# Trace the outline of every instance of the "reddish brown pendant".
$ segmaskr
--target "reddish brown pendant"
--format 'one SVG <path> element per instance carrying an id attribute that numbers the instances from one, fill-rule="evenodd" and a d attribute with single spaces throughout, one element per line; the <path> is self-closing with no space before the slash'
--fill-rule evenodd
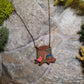
<path id="1" fill-rule="evenodd" d="M 35 64 L 38 64 L 38 62 L 40 67 L 43 63 L 51 64 L 49 63 L 55 63 L 56 59 L 53 57 L 51 49 L 49 46 L 41 46 L 37 48 L 36 47 L 37 53 L 37 58 L 35 60 Z"/>

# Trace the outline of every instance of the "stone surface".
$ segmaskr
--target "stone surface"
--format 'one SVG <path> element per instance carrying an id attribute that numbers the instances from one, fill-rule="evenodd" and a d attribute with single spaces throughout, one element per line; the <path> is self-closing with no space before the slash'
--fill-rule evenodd
<path id="1" fill-rule="evenodd" d="M 9 27 L 9 37 L 8 42 L 6 46 L 6 49 L 4 50 L 10 50 L 15 49 L 22 46 L 27 44 L 27 43 L 31 41 L 31 39 L 29 35 L 24 26 L 19 18 L 19 16 L 18 18 L 16 14 L 12 14 L 8 20 L 4 22 L 4 27 L 5 25 L 8 29 Z"/>
<path id="2" fill-rule="evenodd" d="M 52 19 L 57 20 L 61 14 L 64 10 L 64 7 L 62 6 L 54 6 L 54 0 L 50 0 L 50 8 L 51 18 L 54 18 Z M 47 13 L 48 13 L 48 0 L 36 0 L 41 8 Z"/>
<path id="3" fill-rule="evenodd" d="M 20 62 L 13 57 L 9 55 L 5 54 L 2 54 L 3 61 L 11 64 L 12 63 L 16 64 L 20 64 Z"/>
<path id="4" fill-rule="evenodd" d="M 13 0 L 13 3 L 16 9 L 16 10 L 20 15 L 23 19 L 26 25 L 30 31 L 34 38 L 35 39 L 36 39 L 45 34 L 47 34 L 48 30 L 49 30 L 48 23 L 48 19 L 47 14 L 46 16 L 42 10 L 41 12 L 41 9 L 38 5 L 34 0 L 29 1 L 25 0 Z M 23 46 L 31 41 L 30 35 L 29 35 L 24 26 L 19 17 L 14 13 L 7 21 L 6 20 L 3 26 L 5 26 L 9 28 L 10 32 L 8 43 L 6 49 L 6 50 L 10 50 L 21 47 L 22 46 Z M 54 22 L 52 20 L 51 26 L 52 30 L 57 28 L 56 27 L 56 26 Z M 10 47 L 9 45 L 10 43 Z"/>
<path id="5" fill-rule="evenodd" d="M 55 64 L 49 64 L 51 65 L 44 64 L 41 66 L 40 67 L 36 64 L 34 64 L 34 60 L 36 57 L 36 51 L 33 45 L 32 39 L 31 38 L 20 19 L 16 14 L 17 13 L 14 13 L 5 21 L 3 26 L 7 26 L 8 27 L 10 32 L 8 42 L 5 49 L 4 53 L 2 53 L 3 61 L 3 63 L 13 80 L 15 80 L 20 83 L 25 84 L 84 84 L 84 72 L 83 74 L 84 69 L 81 65 L 81 64 L 76 58 L 76 57 L 78 54 L 79 49 L 81 46 L 81 45 L 78 40 L 79 36 L 76 34 L 80 29 L 81 24 L 84 22 L 84 16 L 78 16 L 74 13 L 76 12 L 70 8 L 63 9 L 65 8 L 62 6 L 53 6 L 54 2 L 53 0 L 50 0 L 51 16 L 51 44 L 53 55 L 56 59 L 56 60 Z M 18 13 L 23 19 L 28 28 L 34 37 L 36 45 L 36 46 L 47 45 L 49 44 L 48 19 L 48 14 L 47 1 L 49 0 L 13 0 L 13 3 Z M 2 60 L 0 57 L 0 64 Z"/>
<path id="6" fill-rule="evenodd" d="M 63 6 L 53 6 L 54 2 L 54 0 L 51 0 L 50 3 L 51 10 L 50 8 L 51 12 L 51 16 L 55 22 L 57 26 L 61 32 L 62 33 L 65 35 L 76 35 L 77 31 L 79 31 L 80 30 L 81 22 L 83 19 L 83 17 L 77 15 L 74 9 L 68 8 L 65 9 L 65 11 Z M 48 0 L 36 0 L 41 7 L 42 8 L 43 8 L 46 13 L 48 12 L 48 8 L 46 7 L 48 7 L 47 2 L 48 4 Z"/>
<path id="7" fill-rule="evenodd" d="M 76 34 L 80 29 L 82 18 L 81 16 L 77 16 L 75 12 L 76 11 L 70 8 L 67 8 L 60 16 L 58 22 L 58 26 L 63 34 L 68 35 L 76 35 Z"/>
<path id="8" fill-rule="evenodd" d="M 76 58 L 78 52 L 78 48 L 80 48 L 79 41 L 78 43 L 77 39 L 74 39 L 70 38 L 70 39 L 64 41 L 64 44 L 59 48 L 60 49 L 55 52 L 54 53 L 55 57 L 56 55 L 57 60 L 55 64 L 53 64 L 47 75 L 40 81 L 36 84 L 84 84 L 84 79 L 83 81 L 84 77 L 84 76 L 81 69 L 81 65 Z"/>
<path id="9" fill-rule="evenodd" d="M 42 76 L 46 71 L 48 69 L 48 65 L 47 64 L 43 64 L 40 68 L 37 64 L 35 66 L 34 61 L 34 60 L 36 57 L 36 51 L 32 44 L 34 43 L 32 43 L 28 45 L 23 48 L 19 49 L 16 51 L 11 51 L 10 53 L 6 52 L 4 53 L 6 54 L 2 54 L 4 58 L 3 57 L 4 61 L 3 60 L 4 65 L 8 68 L 8 70 L 11 74 L 14 79 L 24 79 L 24 77 L 29 84 L 32 83 L 36 82 L 41 76 L 42 78 Z M 57 47 L 58 47 L 58 46 L 62 41 L 60 37 L 55 34 L 54 35 L 53 33 L 52 38 L 51 42 L 53 42 L 52 46 L 51 44 L 52 48 Z M 44 36 L 41 37 L 41 38 L 36 41 L 36 45 L 40 46 L 44 44 L 44 45 L 48 45 L 49 41 L 48 43 L 48 35 Z M 54 36 L 56 39 L 57 40 L 54 40 Z M 16 59 L 19 61 L 14 60 Z M 54 44 L 57 43 L 56 45 Z M 5 57 L 6 56 L 8 57 Z"/>

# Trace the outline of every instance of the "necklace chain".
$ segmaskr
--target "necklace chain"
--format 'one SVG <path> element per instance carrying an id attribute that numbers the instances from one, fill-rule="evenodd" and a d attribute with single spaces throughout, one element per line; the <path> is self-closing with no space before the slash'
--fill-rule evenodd
<path id="1" fill-rule="evenodd" d="M 31 37 L 33 41 L 35 49 L 36 48 L 37 48 L 35 44 L 35 41 L 33 37 L 25 23 L 21 16 L 18 14 L 14 6 L 14 4 L 13 6 L 14 10 L 19 18 L 20 18 L 25 27 L 27 31 Z M 51 38 L 51 34 L 50 21 L 50 4 L 49 0 L 48 1 L 48 14 L 49 26 L 49 48 L 50 46 Z M 11 1 L 12 3 L 13 4 L 13 1 Z"/>

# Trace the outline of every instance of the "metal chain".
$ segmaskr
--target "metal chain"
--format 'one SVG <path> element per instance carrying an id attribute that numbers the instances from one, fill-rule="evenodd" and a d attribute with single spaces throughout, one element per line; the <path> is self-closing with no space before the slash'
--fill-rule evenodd
<path id="1" fill-rule="evenodd" d="M 13 7 L 15 12 L 16 12 L 17 16 L 20 18 L 26 29 L 28 33 L 31 37 L 34 44 L 35 49 L 36 47 L 35 42 L 33 37 L 26 25 L 22 18 L 17 12 L 15 9 L 15 7 Z"/>
<path id="2" fill-rule="evenodd" d="M 22 18 L 17 12 L 14 6 L 13 4 L 13 6 L 14 10 L 19 18 L 20 18 L 25 27 L 27 31 L 30 35 L 33 41 L 35 49 L 36 48 L 37 48 L 35 44 L 35 41 L 32 35 L 26 25 Z M 49 26 L 49 48 L 51 45 L 51 30 L 50 25 L 51 27 L 50 22 L 50 4 L 49 0 L 48 1 L 48 14 Z M 12 4 L 14 3 L 12 2 L 11 0 Z"/>
<path id="3" fill-rule="evenodd" d="M 50 19 L 50 1 L 48 0 L 48 14 L 49 26 L 49 47 L 51 47 L 51 30 Z"/>

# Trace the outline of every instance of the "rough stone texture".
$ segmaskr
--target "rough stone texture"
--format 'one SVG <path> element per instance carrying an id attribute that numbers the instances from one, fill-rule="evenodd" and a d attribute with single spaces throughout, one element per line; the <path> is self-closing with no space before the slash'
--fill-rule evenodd
<path id="1" fill-rule="evenodd" d="M 22 46 L 26 44 L 31 41 L 31 39 L 29 35 L 21 21 L 17 16 L 18 15 L 12 14 L 9 19 L 4 22 L 4 27 L 5 25 L 8 29 L 9 27 L 9 33 L 10 31 L 9 35 L 9 39 L 5 50 L 11 50 Z"/>
<path id="2" fill-rule="evenodd" d="M 4 55 L 3 53 L 4 65 L 8 68 L 8 70 L 11 74 L 14 79 L 20 79 L 25 78 L 26 80 L 29 84 L 32 83 L 36 82 L 43 74 L 44 73 L 45 73 L 48 67 L 47 63 L 46 65 L 45 63 L 42 67 L 38 67 L 40 66 L 34 64 L 34 60 L 36 57 L 36 51 L 34 47 L 33 48 L 33 43 L 29 44 L 26 46 L 22 48 L 15 51 L 10 51 L 10 53 L 6 52 L 5 53 Z M 58 46 L 61 42 L 62 41 L 60 37 L 54 34 L 52 36 L 52 41 L 50 41 L 54 43 L 51 45 L 53 48 L 55 47 L 59 47 Z M 48 45 L 48 40 L 45 39 L 48 39 L 48 35 L 44 36 L 41 37 L 41 38 L 36 41 L 36 45 L 40 46 L 44 44 L 44 45 Z M 10 57 L 12 61 L 12 62 L 9 61 Z M 57 40 L 54 40 L 54 36 L 56 39 Z M 7 57 L 4 56 L 5 54 Z M 16 60 L 14 59 L 15 57 L 16 59 Z M 17 59 L 19 61 L 16 61 Z M 19 62 L 19 63 L 16 62 L 20 61 Z M 56 45 L 54 44 L 57 43 Z"/>
<path id="3" fill-rule="evenodd" d="M 66 35 L 76 35 L 77 31 L 80 30 L 80 29 L 82 18 L 81 16 L 77 16 L 75 12 L 76 11 L 70 8 L 68 8 L 60 15 L 58 23 L 60 23 L 58 25 L 62 33 Z"/>
<path id="4" fill-rule="evenodd" d="M 78 40 L 79 36 L 76 34 L 80 29 L 81 24 L 84 22 L 83 17 L 84 19 L 84 17 L 78 16 L 74 13 L 76 12 L 70 8 L 64 9 L 64 7 L 60 7 L 58 6 L 54 7 L 53 4 L 54 4 L 53 0 L 50 0 L 51 14 L 51 29 L 52 27 L 51 34 L 51 44 L 53 55 L 57 60 L 56 60 L 55 64 L 51 64 L 48 66 L 47 64 L 43 64 L 43 65 L 39 67 L 37 64 L 34 64 L 34 60 L 36 57 L 36 51 L 33 45 L 33 44 L 32 40 L 30 36 L 27 32 L 19 17 L 14 13 L 13 13 L 11 17 L 4 22 L 4 26 L 7 26 L 9 29 L 10 30 L 9 39 L 4 53 L 2 53 L 3 61 L 4 66 L 6 67 L 12 78 L 13 79 L 23 84 L 84 84 L 84 75 L 83 71 L 84 69 L 81 65 L 81 64 L 76 58 L 77 54 L 78 56 L 78 51 L 81 46 L 81 45 Z M 21 16 L 26 24 L 28 28 L 34 37 L 37 46 L 46 45 L 48 45 L 49 41 L 48 30 L 48 21 L 47 12 L 48 14 L 47 5 L 47 0 L 13 0 L 13 3 L 17 11 Z"/>
<path id="5" fill-rule="evenodd" d="M 50 0 L 50 9 L 51 11 L 50 12 L 51 13 L 51 18 L 53 18 L 54 20 L 57 20 L 61 14 L 64 11 L 64 7 L 63 6 L 53 6 L 54 5 L 54 0 Z M 36 0 L 43 10 L 44 10 L 45 12 L 48 13 L 48 0 Z M 47 14 L 47 15 L 49 15 Z"/>
<path id="6" fill-rule="evenodd" d="M 54 83 L 59 84 L 84 84 L 84 79 L 83 81 L 84 77 L 84 76 L 82 72 L 81 65 L 78 61 L 77 59 L 76 61 L 76 57 L 78 52 L 78 48 L 80 48 L 79 43 L 77 40 L 77 39 L 70 38 L 70 39 L 64 41 L 63 45 L 59 48 L 60 49 L 55 52 L 54 51 L 54 55 L 55 55 L 57 59 L 56 63 L 52 65 L 51 69 L 50 69 L 48 74 L 39 82 L 36 84 L 56 84 Z"/>
<path id="7" fill-rule="evenodd" d="M 20 62 L 13 57 L 9 55 L 5 54 L 2 54 L 3 61 L 9 63 L 20 64 Z"/>
<path id="8" fill-rule="evenodd" d="M 20 15 L 23 19 L 28 28 L 32 34 L 34 38 L 35 39 L 36 39 L 40 36 L 46 34 L 47 34 L 48 30 L 49 30 L 48 27 L 48 19 L 47 15 L 45 15 L 43 11 L 41 11 L 40 7 L 38 5 L 34 0 L 29 1 L 25 0 L 13 0 L 13 3 L 16 9 L 16 10 Z M 13 14 L 6 22 L 5 20 L 4 26 L 8 27 L 10 31 L 10 34 L 7 46 L 6 45 L 6 50 L 10 50 L 21 47 L 22 46 L 23 46 L 31 41 L 30 37 L 21 21 L 19 17 L 15 14 Z M 52 20 L 51 25 L 52 30 L 57 28 L 56 27 L 56 26 L 54 22 Z"/>
<path id="9" fill-rule="evenodd" d="M 52 0 L 50 1 L 51 13 L 51 17 L 55 22 L 57 26 L 61 32 L 62 33 L 65 35 L 76 35 L 77 31 L 80 30 L 81 22 L 82 20 L 83 22 L 83 17 L 77 15 L 74 9 L 68 8 L 64 10 L 64 7 L 62 6 L 53 6 L 54 0 Z M 42 9 L 43 7 L 43 9 L 47 14 L 48 8 L 47 9 L 48 4 L 47 6 L 48 0 L 36 0 L 41 7 Z"/>

